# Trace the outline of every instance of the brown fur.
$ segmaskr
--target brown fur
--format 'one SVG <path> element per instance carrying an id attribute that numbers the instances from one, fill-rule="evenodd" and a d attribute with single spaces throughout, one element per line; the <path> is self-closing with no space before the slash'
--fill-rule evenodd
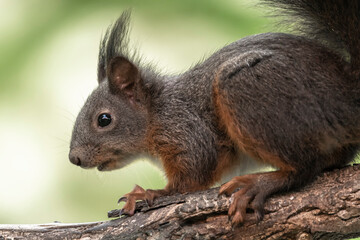
<path id="1" fill-rule="evenodd" d="M 218 84 L 218 77 L 216 77 L 214 83 L 213 89 L 214 93 L 214 98 L 215 108 L 218 115 L 220 124 L 226 131 L 229 136 L 237 145 L 243 152 L 255 158 L 263 161 L 281 169 L 288 170 L 292 170 L 294 169 L 291 165 L 287 164 L 276 155 L 265 150 L 264 144 L 258 141 L 257 141 L 248 134 L 247 134 L 245 129 L 241 129 L 241 125 L 236 122 L 236 117 L 231 108 L 232 104 L 229 101 L 227 96 L 225 92 L 220 90 Z"/>
<path id="2" fill-rule="evenodd" d="M 205 184 L 200 184 L 197 182 L 193 181 L 187 177 L 192 169 L 189 169 L 187 164 L 184 164 L 184 159 L 178 157 L 181 153 L 186 151 L 186 149 L 182 149 L 178 146 L 170 141 L 163 133 L 161 126 L 153 122 L 148 130 L 146 140 L 148 148 L 152 154 L 158 157 L 161 161 L 165 171 L 168 182 L 165 188 L 168 193 L 175 193 L 179 192 L 182 193 L 203 190 L 211 186 L 214 182 L 213 178 L 208 178 L 209 182 Z"/>
<path id="3" fill-rule="evenodd" d="M 239 164 L 238 161 L 239 161 L 239 157 L 235 150 L 233 146 L 230 146 L 232 147 L 222 145 L 219 150 L 218 152 L 217 165 L 212 175 L 212 180 L 213 178 L 212 184 L 221 180 L 221 179 L 226 173 L 230 171 L 233 166 Z"/>

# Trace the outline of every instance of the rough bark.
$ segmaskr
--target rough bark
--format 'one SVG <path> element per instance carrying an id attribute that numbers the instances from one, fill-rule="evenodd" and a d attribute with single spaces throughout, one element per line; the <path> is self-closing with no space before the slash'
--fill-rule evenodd
<path id="1" fill-rule="evenodd" d="M 141 202 L 137 206 L 138 212 L 133 217 L 122 217 L 111 221 L 90 223 L 68 224 L 57 223 L 40 225 L 0 225 L 0 240 L 9 238 L 14 239 L 303 239 L 345 239 L 360 236 L 360 164 L 325 173 L 314 182 L 298 191 L 294 191 L 281 195 L 272 196 L 266 203 L 265 208 L 266 213 L 263 221 L 256 223 L 253 215 L 249 210 L 246 223 L 240 227 L 232 228 L 227 216 L 227 210 L 231 199 L 222 196 L 218 197 L 218 189 L 211 189 L 207 191 L 181 195 L 177 195 L 161 198 L 156 201 L 152 208 Z M 119 211 L 113 210 L 108 215 L 116 216 Z"/>

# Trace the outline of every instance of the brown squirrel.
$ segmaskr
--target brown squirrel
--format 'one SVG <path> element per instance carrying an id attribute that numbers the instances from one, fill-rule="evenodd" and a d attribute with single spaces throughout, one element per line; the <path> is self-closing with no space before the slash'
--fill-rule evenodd
<path id="1" fill-rule="evenodd" d="M 168 180 L 166 187 L 160 190 L 145 190 L 138 186 L 119 200 L 126 201 L 123 214 L 134 214 L 136 200 L 145 199 L 151 204 L 154 198 L 165 195 L 203 190 L 210 187 L 244 158 L 249 157 L 273 165 L 276 171 L 238 176 L 221 186 L 220 194 L 235 195 L 229 210 L 229 215 L 233 224 L 243 223 L 247 207 L 253 208 L 257 219 L 261 220 L 264 214 L 263 206 L 266 198 L 273 194 L 302 186 L 315 178 L 323 170 L 342 166 L 353 160 L 360 145 L 360 4 L 358 0 L 262 0 L 267 4 L 295 18 L 305 36 L 276 33 L 267 33 L 246 37 L 228 45 L 216 52 L 207 59 L 181 74 L 168 76 L 160 74 L 151 65 L 143 64 L 138 54 L 132 54 L 128 47 L 128 32 L 129 12 L 124 12 L 107 32 L 100 44 L 98 71 L 98 86 L 89 97 L 78 116 L 73 131 L 69 156 L 71 163 L 86 168 L 97 167 L 99 171 L 111 170 L 123 167 L 140 155 L 151 156 L 161 161 Z"/>

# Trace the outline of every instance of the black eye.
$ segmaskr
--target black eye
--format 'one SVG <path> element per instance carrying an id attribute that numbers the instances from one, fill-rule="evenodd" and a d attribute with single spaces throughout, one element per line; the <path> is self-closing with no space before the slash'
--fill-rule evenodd
<path id="1" fill-rule="evenodd" d="M 104 127 L 108 126 L 111 122 L 112 121 L 111 116 L 109 113 L 103 113 L 99 115 L 98 120 L 98 124 L 100 127 Z"/>

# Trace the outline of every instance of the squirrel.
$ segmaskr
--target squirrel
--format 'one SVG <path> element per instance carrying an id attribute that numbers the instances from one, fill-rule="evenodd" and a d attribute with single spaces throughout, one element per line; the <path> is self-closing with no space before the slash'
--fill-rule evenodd
<path id="1" fill-rule="evenodd" d="M 174 75 L 163 75 L 150 64 L 144 63 L 136 52 L 130 50 L 128 46 L 128 28 L 130 12 L 126 10 L 115 23 L 108 28 L 100 43 L 98 69 L 98 86 L 87 99 L 76 120 L 72 134 L 69 158 L 72 163 L 83 168 L 97 167 L 100 172 L 124 167 L 140 155 L 151 156 L 161 162 L 168 182 L 164 189 L 154 190 L 145 190 L 139 186 L 118 200 L 126 202 L 122 210 L 123 214 L 133 215 L 136 200 L 147 200 L 150 205 L 154 199 L 162 196 L 208 189 L 235 166 L 241 165 L 241 160 L 248 157 L 271 165 L 277 169 L 270 172 L 254 173 L 235 177 L 220 187 L 219 194 L 234 195 L 228 212 L 232 225 L 244 223 L 247 208 L 252 208 L 257 220 L 261 221 L 264 215 L 264 203 L 270 195 L 301 187 L 310 182 L 324 170 L 340 167 L 349 163 L 353 160 L 360 146 L 360 6 L 359 0 L 261 0 L 266 4 L 291 17 L 302 32 L 298 34 L 276 33 L 266 33 L 245 37 L 224 47 L 182 74 Z"/>

